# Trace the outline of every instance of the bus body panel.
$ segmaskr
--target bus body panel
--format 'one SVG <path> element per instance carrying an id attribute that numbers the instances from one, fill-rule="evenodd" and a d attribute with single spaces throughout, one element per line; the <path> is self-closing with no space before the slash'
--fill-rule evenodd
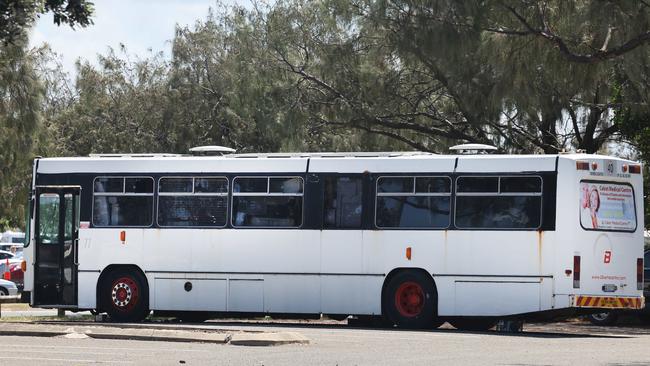
<path id="1" fill-rule="evenodd" d="M 576 171 L 576 159 L 560 159 L 558 173 L 558 202 L 564 203 L 564 209 L 557 209 L 557 234 L 559 238 L 556 244 L 556 293 L 571 295 L 615 296 L 642 297 L 642 290 L 637 289 L 636 276 L 636 258 L 643 258 L 643 215 L 642 178 L 640 174 L 632 174 L 625 177 L 602 175 L 605 162 L 609 160 L 621 163 L 619 159 L 597 159 L 589 155 L 584 155 L 580 161 L 597 162 L 600 168 L 595 171 Z M 596 231 L 582 229 L 580 219 L 580 204 L 581 194 L 579 183 L 586 180 L 596 182 L 609 182 L 617 184 L 630 184 L 634 190 L 637 226 L 635 232 Z M 573 284 L 574 256 L 580 256 L 581 270 L 579 287 L 575 289 Z M 605 292 L 602 287 L 616 285 L 616 290 L 612 292 Z"/>
<path id="2" fill-rule="evenodd" d="M 168 173 L 172 171 L 177 174 L 204 172 L 237 173 L 247 174 L 252 173 L 258 173 L 262 171 L 270 173 L 277 172 L 305 172 L 307 165 L 308 158 L 277 159 L 271 164 L 263 165 L 263 170 L 258 159 L 236 159 L 224 157 L 184 157 L 154 158 L 130 158 L 120 157 L 98 158 L 86 157 L 88 158 L 51 158 L 39 159 L 38 174 L 55 174 L 64 173 L 68 174 L 83 173 L 102 173 L 95 175 L 110 174 L 139 174 L 144 172 L 148 174 L 159 173 Z"/>
<path id="3" fill-rule="evenodd" d="M 552 156 L 433 156 L 420 154 L 406 157 L 297 157 L 262 161 L 256 158 L 161 158 L 166 164 L 139 158 L 83 158 L 41 159 L 38 172 L 59 175 L 70 173 L 83 175 L 87 185 L 94 176 L 128 174 L 186 175 L 203 174 L 302 174 L 306 172 L 392 174 L 429 174 L 456 177 L 460 175 L 554 173 L 557 168 L 555 222 L 551 230 L 462 230 L 452 226 L 433 230 L 364 228 L 339 230 L 315 228 L 289 229 L 233 228 L 231 224 L 224 228 L 93 228 L 89 220 L 90 206 L 82 207 L 82 220 L 87 224 L 79 230 L 79 309 L 97 309 L 97 287 L 100 274 L 110 265 L 128 264 L 138 266 L 145 274 L 149 287 L 149 302 L 151 310 L 175 310 L 324 314 L 382 314 L 382 291 L 387 275 L 398 269 L 421 269 L 432 275 L 438 294 L 438 315 L 443 316 L 501 316 L 532 313 L 575 306 L 575 297 L 580 295 L 642 297 L 636 283 L 636 260 L 643 257 L 642 175 L 606 176 L 576 170 L 576 160 L 597 161 L 603 166 L 611 159 L 622 165 L 624 160 L 590 155 Z M 581 228 L 579 183 L 584 180 L 630 183 L 634 189 L 637 225 L 635 232 L 588 231 Z M 581 257 L 581 285 L 574 289 L 573 262 L 576 255 Z M 92 202 L 92 186 L 82 189 L 82 206 Z M 24 250 L 31 270 L 34 266 L 32 245 Z M 33 288 L 33 280 L 28 269 L 25 280 L 26 291 Z M 603 285 L 616 285 L 616 291 L 605 292 Z M 610 262 L 604 263 L 605 251 L 611 251 Z M 38 184 L 48 184 L 47 175 Z M 72 174 L 65 182 L 76 179 Z"/>

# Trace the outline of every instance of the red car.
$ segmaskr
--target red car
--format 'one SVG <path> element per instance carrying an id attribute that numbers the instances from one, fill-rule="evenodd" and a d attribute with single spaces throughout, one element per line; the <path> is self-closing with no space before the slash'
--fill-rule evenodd
<path id="1" fill-rule="evenodd" d="M 21 263 L 9 263 L 9 275 L 7 279 L 5 272 L 1 274 L 2 279 L 8 280 L 15 283 L 19 290 L 22 291 L 24 284 L 24 274 L 21 268 Z"/>

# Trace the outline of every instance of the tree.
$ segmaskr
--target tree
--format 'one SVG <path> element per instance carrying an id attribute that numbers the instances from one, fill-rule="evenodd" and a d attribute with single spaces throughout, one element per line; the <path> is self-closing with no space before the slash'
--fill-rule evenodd
<path id="1" fill-rule="evenodd" d="M 78 25 L 83 27 L 91 24 L 92 3 L 84 0 L 44 0 L 40 1 L 18 0 L 0 1 L 0 151 L 0 225 L 13 227 L 22 226 L 24 218 L 23 206 L 27 196 L 30 179 L 32 154 L 45 136 L 39 128 L 41 123 L 45 89 L 35 68 L 45 53 L 45 49 L 26 50 L 27 42 L 26 31 L 40 14 L 51 12 L 57 25 L 64 23 L 73 27 Z"/>
<path id="2" fill-rule="evenodd" d="M 41 119 L 42 95 L 43 91 L 42 86 L 34 69 L 37 52 L 25 51 L 24 47 L 17 45 L 11 45 L 4 48 L 0 56 L 0 144 L 2 151 L 0 155 L 0 216 L 7 225 L 16 226 L 24 220 L 24 214 L 23 207 L 26 201 L 31 173 L 30 164 L 35 143 L 34 136 Z"/>
<path id="3" fill-rule="evenodd" d="M 78 75 L 75 84 L 64 88 L 58 86 L 67 84 L 54 73 L 49 73 L 47 79 L 51 87 L 57 88 L 59 95 L 47 93 L 50 102 L 45 111 L 51 116 L 46 125 L 49 134 L 48 143 L 44 148 L 52 155 L 84 155 L 95 153 L 161 152 L 170 146 L 169 139 L 173 138 L 173 133 L 165 126 L 167 99 L 166 79 L 168 71 L 168 63 L 157 54 L 150 58 L 130 60 L 124 46 L 120 51 L 121 55 L 112 50 L 107 55 L 99 56 L 99 66 L 94 66 L 87 62 L 78 63 Z"/>
<path id="4" fill-rule="evenodd" d="M 650 43 L 650 31 L 647 25 L 650 8 L 650 4 L 644 1 L 616 2 L 612 1 L 597 3 L 586 1 L 563 2 L 559 1 L 514 1 L 496 1 L 489 5 L 499 9 L 506 14 L 502 15 L 495 9 L 498 17 L 488 17 L 482 28 L 486 31 L 513 37 L 537 38 L 557 49 L 561 56 L 574 63 L 591 64 L 616 59 L 639 48 L 646 46 Z"/>
<path id="5" fill-rule="evenodd" d="M 369 0 L 359 2 L 359 8 L 380 29 L 387 29 L 392 43 L 406 62 L 421 63 L 431 70 L 453 95 L 466 123 L 483 123 L 491 139 L 514 147 L 518 150 L 552 152 L 574 146 L 594 153 L 617 137 L 618 128 L 609 117 L 612 110 L 609 101 L 613 95 L 614 70 L 629 70 L 629 60 L 648 53 L 646 36 L 650 15 L 648 7 L 640 2 L 613 2 L 597 3 L 585 1 L 570 2 L 554 1 L 429 1 Z M 501 111 L 503 115 L 496 115 L 489 110 Z"/>
<path id="6" fill-rule="evenodd" d="M 612 102 L 617 78 L 631 79 L 639 59 L 649 56 L 644 42 L 629 48 L 627 40 L 644 31 L 645 7 L 610 4 L 603 10 L 585 1 L 569 5 L 559 1 L 539 2 L 536 7 L 525 1 L 399 1 L 395 0 L 319 1 L 284 0 L 250 10 L 242 8 L 225 8 L 194 27 L 178 29 L 174 39 L 172 61 L 156 73 L 158 109 L 147 116 L 154 117 L 159 111 L 166 137 L 157 137 L 155 147 L 184 152 L 192 144 L 215 143 L 233 146 L 242 151 L 352 149 L 414 149 L 444 153 L 448 145 L 464 141 L 494 144 L 504 151 L 553 153 L 573 147 L 594 153 L 619 137 L 620 126 L 611 118 L 613 110 L 620 106 Z M 142 110 L 135 101 L 146 102 L 137 95 L 128 95 L 141 87 L 139 80 L 127 87 L 115 87 L 125 104 L 108 110 L 122 110 L 121 118 L 132 118 Z M 139 67 L 127 62 L 108 75 L 108 69 L 89 71 L 78 83 L 97 74 L 104 81 Z M 547 38 L 551 31 L 575 57 L 595 57 L 593 62 L 575 62 Z M 588 56 L 588 50 L 596 44 L 615 53 Z M 546 29 L 542 35 L 525 28 L 525 23 L 535 29 Z M 87 106 L 97 101 L 80 99 Z M 625 29 L 612 27 L 620 22 Z"/>
<path id="7" fill-rule="evenodd" d="M 52 13 L 54 23 L 58 25 L 67 24 L 72 27 L 77 26 L 85 27 L 92 24 L 91 16 L 93 11 L 93 2 L 82 0 L 3 0 L 0 3 L 0 44 L 5 45 L 9 43 L 13 43 L 23 35 L 25 30 L 33 24 L 36 18 L 45 13 Z"/>

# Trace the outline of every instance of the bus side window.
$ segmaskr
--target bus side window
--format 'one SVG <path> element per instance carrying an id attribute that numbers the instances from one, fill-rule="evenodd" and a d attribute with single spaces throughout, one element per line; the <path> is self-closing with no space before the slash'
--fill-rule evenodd
<path id="1" fill-rule="evenodd" d="M 362 177 L 326 177 L 324 180 L 324 212 L 323 223 L 325 228 L 360 228 L 362 220 Z"/>
<path id="2" fill-rule="evenodd" d="M 542 201 L 542 182 L 539 176 L 510 176 L 490 177 L 460 176 L 456 182 L 457 186 L 455 220 L 455 227 L 463 229 L 536 229 L 541 227 Z"/>

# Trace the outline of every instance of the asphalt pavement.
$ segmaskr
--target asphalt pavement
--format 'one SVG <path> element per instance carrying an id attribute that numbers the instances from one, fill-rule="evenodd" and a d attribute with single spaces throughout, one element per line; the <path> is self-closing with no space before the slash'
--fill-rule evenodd
<path id="1" fill-rule="evenodd" d="M 617 327 L 598 327 L 579 321 L 544 324 L 526 324 L 523 333 L 462 332 L 445 325 L 442 330 L 414 331 L 391 329 L 373 329 L 348 326 L 345 322 L 325 321 L 277 321 L 273 320 L 229 321 L 221 320 L 198 324 L 186 324 L 163 322 L 123 325 L 73 321 L 69 322 L 47 322 L 29 325 L 42 329 L 63 328 L 69 331 L 54 336 L 42 337 L 0 335 L 0 364 L 58 365 L 77 364 L 95 364 L 180 365 L 430 365 L 629 365 L 650 365 L 650 329 L 636 323 Z M 111 328 L 113 333 L 124 334 L 138 330 L 200 332 L 212 332 L 216 334 L 231 334 L 229 340 L 235 339 L 234 334 L 267 334 L 293 333 L 308 339 L 308 343 L 280 344 L 270 347 L 254 347 L 225 342 L 182 342 L 159 339 L 154 340 L 114 339 L 95 338 L 87 336 L 84 330 L 89 327 L 97 334 L 96 327 Z"/>
<path id="2" fill-rule="evenodd" d="M 71 364 L 98 364 L 177 365 L 181 364 L 196 365 L 441 365 L 642 365 L 650 363 L 649 347 L 650 335 L 592 334 L 587 326 L 580 332 L 553 334 L 554 325 L 545 326 L 545 331 L 530 331 L 519 334 L 501 334 L 494 332 L 471 333 L 453 330 L 417 331 L 353 328 L 347 326 L 265 325 L 232 324 L 237 330 L 291 330 L 302 334 L 310 339 L 310 344 L 295 344 L 270 347 L 245 347 L 227 344 L 164 342 L 57 337 L 26 337 L 0 336 L 3 351 L 0 355 L 0 364 L 60 365 Z M 223 329 L 224 324 L 213 325 Z"/>
<path id="3" fill-rule="evenodd" d="M 464 332 L 453 329 L 448 324 L 437 330 L 417 331 L 355 327 L 334 320 L 306 321 L 263 319 L 241 320 L 215 320 L 204 323 L 186 324 L 165 320 L 136 324 L 114 324 L 85 321 L 88 317 L 79 318 L 67 317 L 64 321 L 56 320 L 17 322 L 5 317 L 5 308 L 0 325 L 0 364 L 59 365 L 109 364 L 166 365 L 467 365 L 650 365 L 650 327 L 633 320 L 616 327 L 598 327 L 581 320 L 544 324 L 525 324 L 523 333 Z M 54 332 L 40 337 L 33 337 L 27 332 L 13 332 L 22 324 L 26 329 Z M 303 340 L 289 344 L 277 341 L 283 337 Z M 10 311 L 35 313 L 14 304 Z"/>

